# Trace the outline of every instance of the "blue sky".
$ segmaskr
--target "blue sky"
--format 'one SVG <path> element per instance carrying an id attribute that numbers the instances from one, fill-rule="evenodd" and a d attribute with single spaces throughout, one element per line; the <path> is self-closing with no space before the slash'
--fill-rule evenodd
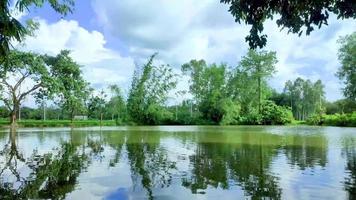
<path id="1" fill-rule="evenodd" d="M 22 15 L 22 19 L 35 18 L 40 24 L 40 28 L 36 33 L 36 37 L 26 39 L 24 49 L 42 53 L 56 54 L 62 49 L 70 49 L 74 59 L 80 63 L 85 77 L 96 89 L 103 88 L 110 84 L 120 84 L 126 91 L 135 66 L 144 62 L 148 56 L 155 52 L 160 52 L 157 62 L 170 64 L 179 72 L 180 66 L 192 59 L 205 59 L 210 63 L 214 62 L 219 63 L 223 62 L 234 66 L 246 52 L 248 47 L 244 39 L 249 30 L 248 26 L 235 23 L 233 18 L 228 11 L 228 7 L 216 0 L 116 0 L 77 0 L 74 13 L 64 17 L 57 14 L 50 9 L 48 5 L 39 9 L 31 9 L 31 13 Z M 276 67 L 278 71 L 270 81 L 271 85 L 279 91 L 283 89 L 285 81 L 299 77 L 310 79 L 314 81 L 321 79 L 325 85 L 326 96 L 328 100 L 334 100 L 342 98 L 341 88 L 342 84 L 335 76 L 339 63 L 337 59 L 337 39 L 356 30 L 356 26 L 354 20 L 347 20 L 337 21 L 335 16 L 330 16 L 329 25 L 313 32 L 308 36 L 299 37 L 280 30 L 272 20 L 265 23 L 265 32 L 268 36 L 268 44 L 266 49 L 276 51 L 279 62 Z M 187 79 L 183 78 L 178 85 L 179 90 L 188 89 Z"/>

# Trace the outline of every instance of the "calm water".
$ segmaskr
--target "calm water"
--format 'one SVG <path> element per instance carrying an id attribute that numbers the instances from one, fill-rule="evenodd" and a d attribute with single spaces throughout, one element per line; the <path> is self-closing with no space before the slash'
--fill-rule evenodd
<path id="1" fill-rule="evenodd" d="M 257 127 L 251 126 L 229 127 L 216 127 L 212 126 L 198 127 L 191 127 L 137 127 L 62 129 L 19 129 L 16 134 L 11 134 L 9 130 L 0 130 L 0 199 L 127 199 L 259 199 L 263 198 L 278 199 L 356 199 L 356 128 L 318 127 Z"/>

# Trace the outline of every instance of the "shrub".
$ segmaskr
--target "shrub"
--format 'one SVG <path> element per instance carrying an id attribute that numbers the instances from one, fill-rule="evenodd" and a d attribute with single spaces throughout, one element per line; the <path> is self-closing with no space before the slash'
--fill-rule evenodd
<path id="1" fill-rule="evenodd" d="M 292 114 L 292 112 L 288 108 L 276 105 L 274 102 L 270 101 L 265 101 L 262 105 L 261 113 L 262 119 L 262 124 L 269 125 L 283 125 L 289 123 L 291 123 L 293 119 Z"/>
<path id="2" fill-rule="evenodd" d="M 341 126 L 352 127 L 356 127 L 356 112 L 352 112 L 354 113 L 343 114 L 335 113 L 337 114 L 329 115 L 314 115 L 307 119 L 307 124 L 312 125 L 317 125 L 336 126 Z"/>

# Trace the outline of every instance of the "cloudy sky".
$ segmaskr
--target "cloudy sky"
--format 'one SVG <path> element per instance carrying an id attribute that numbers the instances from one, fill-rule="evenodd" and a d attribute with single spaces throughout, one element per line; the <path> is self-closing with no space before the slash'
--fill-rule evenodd
<path id="1" fill-rule="evenodd" d="M 228 7 L 216 0 L 77 0 L 74 13 L 64 17 L 53 12 L 48 6 L 38 9 L 31 9 L 31 13 L 23 15 L 21 19 L 36 18 L 40 24 L 40 28 L 36 33 L 37 37 L 26 39 L 24 49 L 42 53 L 57 54 L 62 49 L 70 49 L 75 60 L 83 66 L 82 70 L 86 79 L 91 82 L 92 86 L 99 89 L 111 84 L 120 84 L 126 91 L 136 63 L 141 65 L 153 52 L 159 52 L 158 60 L 171 65 L 178 71 L 181 65 L 192 59 L 204 59 L 208 62 L 225 63 L 235 66 L 246 52 L 248 47 L 244 39 L 250 28 L 243 24 L 237 24 L 228 11 Z M 339 37 L 350 33 L 356 29 L 354 21 L 350 20 L 337 21 L 335 16 L 331 16 L 328 26 L 312 32 L 310 36 L 296 36 L 281 30 L 271 21 L 265 22 L 265 32 L 268 36 L 268 44 L 266 49 L 276 51 L 279 62 L 276 67 L 278 71 L 270 81 L 271 85 L 279 91 L 283 89 L 285 81 L 298 77 L 307 78 L 314 80 L 321 79 L 325 85 L 327 100 L 334 100 L 342 98 L 340 81 L 334 75 L 339 65 L 337 58 L 338 45 L 336 41 Z M 179 85 L 180 89 L 187 89 L 187 84 L 183 80 Z"/>

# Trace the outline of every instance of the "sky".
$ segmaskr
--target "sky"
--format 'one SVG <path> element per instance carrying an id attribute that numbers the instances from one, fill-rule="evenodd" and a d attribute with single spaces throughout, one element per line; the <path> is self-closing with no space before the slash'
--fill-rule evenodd
<path id="1" fill-rule="evenodd" d="M 251 28 L 247 25 L 235 23 L 233 17 L 228 11 L 228 6 L 215 0 L 86 0 L 77 0 L 73 14 L 62 16 L 56 13 L 47 5 L 42 8 L 31 8 L 29 13 L 18 13 L 18 18 L 22 20 L 33 18 L 39 22 L 40 28 L 35 32 L 36 37 L 29 37 L 18 48 L 35 52 L 55 55 L 63 49 L 68 49 L 72 51 L 71 55 L 82 67 L 84 78 L 90 82 L 91 86 L 99 90 L 111 84 L 118 84 L 127 92 L 135 65 L 142 65 L 154 52 L 158 52 L 157 62 L 169 64 L 179 73 L 181 65 L 188 62 L 192 59 L 203 59 L 210 63 L 226 63 L 231 66 L 236 66 L 243 55 L 247 52 L 248 48 L 245 38 Z M 278 91 L 282 91 L 286 81 L 295 79 L 299 77 L 314 81 L 321 79 L 325 86 L 327 100 L 332 101 L 342 98 L 342 84 L 335 75 L 340 64 L 337 58 L 338 45 L 337 41 L 339 37 L 349 34 L 356 30 L 356 23 L 352 20 L 336 20 L 336 16 L 330 15 L 329 25 L 313 32 L 308 36 L 304 35 L 300 37 L 294 34 L 288 34 L 286 30 L 281 31 L 273 21 L 268 21 L 264 24 L 265 28 L 264 32 L 268 35 L 266 50 L 276 51 L 278 60 L 276 67 L 277 72 L 269 81 L 270 85 Z M 178 84 L 178 90 L 188 90 L 188 84 L 187 79 L 183 77 Z M 25 104 L 34 104 L 30 98 Z"/>

